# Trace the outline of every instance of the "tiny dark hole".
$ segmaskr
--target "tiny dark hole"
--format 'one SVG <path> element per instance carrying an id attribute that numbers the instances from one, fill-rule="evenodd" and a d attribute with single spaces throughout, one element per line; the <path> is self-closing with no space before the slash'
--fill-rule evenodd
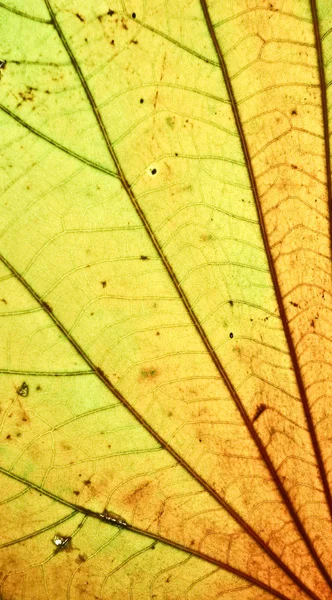
<path id="1" fill-rule="evenodd" d="M 232 331 L 229 335 L 230 338 L 233 338 L 233 334 Z"/>
<path id="2" fill-rule="evenodd" d="M 156 167 L 155 169 L 154 167 L 151 171 L 151 174 L 154 175 L 157 173 Z"/>
<path id="3" fill-rule="evenodd" d="M 132 18 L 135 19 L 136 18 L 136 14 L 134 11 L 132 14 Z"/>
<path id="4" fill-rule="evenodd" d="M 144 99 L 142 97 L 140 100 L 141 105 L 142 104 L 144 103 Z"/>

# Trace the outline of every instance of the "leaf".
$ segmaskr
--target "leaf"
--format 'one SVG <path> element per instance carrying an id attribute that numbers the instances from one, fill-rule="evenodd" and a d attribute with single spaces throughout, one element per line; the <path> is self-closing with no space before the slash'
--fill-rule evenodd
<path id="1" fill-rule="evenodd" d="M 117 0 L 8 0 L 0 2 L 1 118 L 0 316 L 1 327 L 0 592 L 3 600 L 74 600 L 78 599 L 115 600 L 257 600 L 323 600 L 332 599 L 331 394 L 331 222 L 332 192 L 330 159 L 332 44 L 332 5 L 326 0 L 173 0 L 169 1 Z"/>

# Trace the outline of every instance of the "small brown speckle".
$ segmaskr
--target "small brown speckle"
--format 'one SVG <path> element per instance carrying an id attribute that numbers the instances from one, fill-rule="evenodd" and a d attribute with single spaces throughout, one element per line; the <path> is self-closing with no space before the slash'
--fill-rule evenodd
<path id="1" fill-rule="evenodd" d="M 152 379 L 158 376 L 158 370 L 155 368 L 148 368 L 146 369 L 142 369 L 140 373 L 142 379 L 145 380 Z"/>
<path id="2" fill-rule="evenodd" d="M 76 563 L 80 564 L 86 561 L 87 560 L 87 556 L 83 554 L 78 554 L 78 555 L 75 561 Z"/>
<path id="3" fill-rule="evenodd" d="M 82 22 L 84 22 L 84 18 L 78 13 L 76 13 L 76 17 Z"/>
<path id="4" fill-rule="evenodd" d="M 107 285 L 107 282 L 105 281 L 101 281 L 101 284 L 104 289 Z"/>
<path id="5" fill-rule="evenodd" d="M 149 257 L 145 255 L 141 255 L 140 258 L 141 260 L 145 261 L 146 260 L 150 260 L 147 258 Z"/>

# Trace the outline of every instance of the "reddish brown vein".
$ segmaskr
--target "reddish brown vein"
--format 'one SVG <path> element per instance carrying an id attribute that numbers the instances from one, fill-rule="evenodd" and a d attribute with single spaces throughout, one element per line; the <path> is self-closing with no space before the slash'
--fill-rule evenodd
<path id="1" fill-rule="evenodd" d="M 331 162 L 330 133 L 329 135 L 328 107 L 326 89 L 326 82 L 323 56 L 322 43 L 320 35 L 318 15 L 316 0 L 310 0 L 311 10 L 312 14 L 315 39 L 315 44 L 317 52 L 317 58 L 319 74 L 321 95 L 322 113 L 323 121 L 324 139 L 326 166 L 326 179 L 328 199 L 329 213 L 330 217 L 329 221 L 330 227 L 330 233 L 331 253 L 332 255 L 332 185 Z M 330 497 L 330 501 L 329 506 L 331 518 L 332 518 L 332 506 L 331 493 L 329 489 Z"/>
<path id="2" fill-rule="evenodd" d="M 206 0 L 200 0 L 201 5 L 210 35 L 219 59 L 220 66 L 229 96 L 246 163 L 259 220 L 261 232 L 277 300 L 280 315 L 283 325 L 295 374 L 314 451 L 330 514 L 332 514 L 332 500 L 319 443 L 317 438 L 309 404 L 292 338 L 273 259 L 269 245 L 267 232 L 264 217 L 260 203 L 258 190 L 249 151 L 232 85 L 224 58 L 210 16 Z M 332 587 L 332 579 L 322 562 L 315 549 L 312 542 L 294 508 L 291 501 L 278 476 L 271 472 L 288 509 L 295 523 L 316 563 L 330 587 Z M 312 6 L 316 3 L 311 0 Z"/>

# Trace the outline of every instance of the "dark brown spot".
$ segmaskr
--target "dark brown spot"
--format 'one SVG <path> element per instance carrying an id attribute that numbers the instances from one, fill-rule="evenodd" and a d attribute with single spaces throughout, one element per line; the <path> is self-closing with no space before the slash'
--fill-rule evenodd
<path id="1" fill-rule="evenodd" d="M 103 288 L 105 288 L 107 284 L 107 282 L 105 281 L 101 281 L 101 284 Z"/>
<path id="2" fill-rule="evenodd" d="M 257 408 L 252 422 L 255 422 L 267 408 L 267 406 L 265 404 L 261 403 Z"/>
<path id="3" fill-rule="evenodd" d="M 144 103 L 144 99 L 142 97 L 140 100 L 141 105 L 142 104 Z"/>
<path id="4" fill-rule="evenodd" d="M 80 564 L 86 561 L 87 560 L 87 556 L 83 554 L 79 554 L 76 559 L 75 562 L 79 564 Z"/>
<path id="5" fill-rule="evenodd" d="M 8 304 L 7 300 L 4 298 L 3 297 L 0 301 L 4 303 L 6 306 Z"/>
<path id="6" fill-rule="evenodd" d="M 154 169 L 151 169 L 151 174 L 154 175 L 157 173 L 157 169 L 156 168 L 152 168 Z"/>
<path id="7" fill-rule="evenodd" d="M 292 301 L 290 301 L 290 304 L 295 307 L 298 307 L 299 306 L 298 303 L 296 303 Z"/>
<path id="8" fill-rule="evenodd" d="M 106 376 L 104 372 L 101 368 L 97 367 L 96 370 L 97 372 L 101 377 L 106 379 Z"/>
<path id="9" fill-rule="evenodd" d="M 297 115 L 297 112 L 294 108 L 291 112 L 292 115 Z"/>
<path id="10" fill-rule="evenodd" d="M 41 391 L 41 389 L 42 389 L 40 385 L 37 385 L 36 388 L 37 391 Z"/>
<path id="11" fill-rule="evenodd" d="M 134 11 L 132 14 L 132 18 L 135 19 L 136 18 L 136 14 Z"/>
<path id="12" fill-rule="evenodd" d="M 297 165 L 291 164 L 291 166 L 293 169 L 297 169 L 299 167 Z"/>
<path id="13" fill-rule="evenodd" d="M 229 337 L 232 338 L 234 337 L 233 333 L 231 332 L 230 331 Z"/>
<path id="14" fill-rule="evenodd" d="M 11 435 L 9 433 L 6 437 L 7 440 L 10 440 L 11 439 Z"/>
<path id="15" fill-rule="evenodd" d="M 84 22 L 84 18 L 78 13 L 76 13 L 76 17 L 82 22 Z"/>
<path id="16" fill-rule="evenodd" d="M 83 481 L 84 485 L 88 486 L 91 485 L 91 481 L 92 480 L 88 479 Z"/>
<path id="17" fill-rule="evenodd" d="M 114 11 L 110 9 L 109 10 L 107 13 L 109 16 L 113 16 L 114 15 Z"/>
<path id="18" fill-rule="evenodd" d="M 17 388 L 17 392 L 20 396 L 24 397 L 27 397 L 29 394 L 29 387 L 27 383 L 25 382 L 24 381 L 18 389 Z"/>
<path id="19" fill-rule="evenodd" d="M 52 307 L 51 306 L 48 302 L 41 300 L 41 304 L 48 312 L 52 313 L 53 311 Z"/>
<path id="20" fill-rule="evenodd" d="M 144 261 L 147 260 L 148 260 L 148 256 L 144 255 L 142 255 L 141 254 L 140 259 Z"/>
<path id="21" fill-rule="evenodd" d="M 229 300 L 230 307 L 231 306 L 235 305 L 234 304 L 233 300 Z"/>
<path id="22" fill-rule="evenodd" d="M 80 492 L 76 490 L 74 490 L 73 492 L 77 497 L 80 493 Z"/>

